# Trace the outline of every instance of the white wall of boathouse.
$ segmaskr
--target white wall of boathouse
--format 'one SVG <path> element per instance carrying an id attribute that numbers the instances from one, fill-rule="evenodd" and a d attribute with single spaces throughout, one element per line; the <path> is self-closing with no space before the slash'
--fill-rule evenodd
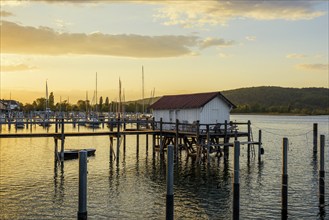
<path id="1" fill-rule="evenodd" d="M 153 109 L 153 116 L 156 121 L 160 121 L 160 118 L 162 118 L 163 122 L 175 122 L 177 118 L 181 123 L 192 123 L 199 120 L 201 124 L 207 124 L 224 123 L 226 119 L 228 122 L 230 119 L 230 107 L 228 104 L 218 97 L 216 97 L 210 101 L 204 106 L 200 108 L 182 109 L 159 109 L 161 110 Z"/>

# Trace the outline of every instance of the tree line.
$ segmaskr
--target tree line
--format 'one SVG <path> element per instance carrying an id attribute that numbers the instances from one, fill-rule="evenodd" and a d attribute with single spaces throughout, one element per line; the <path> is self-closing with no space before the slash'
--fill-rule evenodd
<path id="1" fill-rule="evenodd" d="M 92 104 L 90 100 L 79 100 L 75 103 L 71 103 L 70 104 L 68 100 L 64 100 L 60 102 L 55 103 L 55 99 L 53 91 L 49 95 L 48 100 L 44 97 L 38 98 L 31 103 L 27 103 L 24 105 L 20 102 L 20 109 L 26 112 L 35 111 L 45 111 L 47 107 L 50 111 L 87 111 L 110 112 L 116 112 L 120 103 L 114 101 L 110 101 L 108 97 L 103 98 L 101 95 L 97 104 Z M 121 109 L 125 110 L 127 112 L 143 112 L 143 105 L 141 101 L 136 101 L 132 102 L 121 103 L 122 107 Z M 149 103 L 145 103 L 144 108 L 145 114 L 148 110 Z"/>
<path id="2" fill-rule="evenodd" d="M 242 88 L 233 90 L 223 91 L 222 94 L 235 104 L 238 107 L 231 112 L 236 113 L 260 113 L 283 114 L 292 114 L 315 115 L 324 115 L 329 114 L 329 88 L 294 88 L 272 87 L 267 87 L 263 86 L 259 87 Z"/>

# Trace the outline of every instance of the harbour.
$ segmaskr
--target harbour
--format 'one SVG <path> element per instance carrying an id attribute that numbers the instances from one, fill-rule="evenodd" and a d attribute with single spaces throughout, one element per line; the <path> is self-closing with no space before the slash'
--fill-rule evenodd
<path id="1" fill-rule="evenodd" d="M 318 167 L 318 160 L 313 158 L 312 141 L 312 123 L 319 122 L 319 132 L 323 132 L 328 135 L 327 127 L 328 123 L 327 116 L 255 116 L 231 115 L 232 120 L 240 121 L 251 120 L 254 127 L 264 130 L 262 141 L 266 151 L 260 164 L 256 156 L 251 156 L 248 161 L 247 145 L 241 146 L 240 167 L 241 179 L 240 218 L 262 218 L 281 219 L 281 168 L 281 150 L 282 142 L 281 135 L 289 137 L 290 146 L 289 181 L 289 205 L 288 218 L 319 219 L 325 219 L 325 215 L 319 212 L 317 189 Z M 137 152 L 136 133 L 132 136 L 127 135 L 126 152 L 121 148 L 119 161 L 110 157 L 110 147 L 108 134 L 104 136 L 83 136 L 65 139 L 66 148 L 96 148 L 95 157 L 88 157 L 88 218 L 93 219 L 163 219 L 165 215 L 165 169 L 166 161 L 162 160 L 159 151 L 153 156 L 151 148 L 147 151 L 145 134 L 139 136 L 139 148 Z M 0 138 L 1 144 L 1 200 L 7 209 L 0 219 L 75 219 L 77 210 L 78 174 L 78 160 L 64 161 L 64 166 L 59 166 L 54 163 L 54 142 L 53 137 L 42 137 L 38 138 Z M 233 154 L 228 161 L 222 157 L 210 156 L 209 164 L 206 159 L 197 164 L 195 157 L 188 157 L 186 151 L 182 151 L 174 168 L 175 218 L 218 219 L 230 219 L 232 215 L 232 180 Z M 65 125 L 65 131 L 75 133 L 79 128 L 71 125 Z M 47 133 L 45 129 L 39 126 L 34 128 L 33 133 Z M 3 125 L 2 134 L 17 132 L 13 129 L 9 132 Z M 80 127 L 79 132 L 91 132 L 90 128 Z M 99 128 L 95 133 L 108 132 L 108 128 Z M 24 211 L 17 208 L 19 204 L 26 204 Z M 25 129 L 16 133 L 30 133 L 29 129 Z M 17 196 L 23 199 L 18 203 L 14 202 Z M 55 126 L 51 126 L 48 134 L 55 130 Z M 326 150 L 326 163 L 328 163 L 328 150 Z M 41 191 L 37 195 L 31 191 Z M 306 197 L 308 202 L 300 200 Z"/>

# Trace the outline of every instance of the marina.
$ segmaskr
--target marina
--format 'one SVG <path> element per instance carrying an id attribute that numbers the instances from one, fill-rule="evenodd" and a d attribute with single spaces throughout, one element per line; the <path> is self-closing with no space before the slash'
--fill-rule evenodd
<path id="1" fill-rule="evenodd" d="M 76 146 L 80 149 L 91 148 L 96 148 L 95 156 L 88 158 L 88 218 L 93 219 L 120 218 L 132 219 L 137 218 L 164 219 L 166 161 L 162 159 L 158 144 L 160 140 L 155 139 L 155 152 L 151 148 L 153 135 L 160 136 L 160 129 L 146 129 L 144 125 L 139 131 L 136 125 L 126 124 L 126 131 L 120 126 L 121 143 L 118 158 L 115 143 L 119 134 L 114 126 L 112 131 L 106 126 L 96 129 L 75 126 L 71 123 L 65 123 L 65 150 Z M 257 218 L 280 219 L 281 214 L 280 199 L 280 181 L 281 141 L 277 133 L 290 137 L 290 153 L 291 162 L 289 168 L 289 204 L 288 217 L 295 218 L 313 219 L 317 216 L 321 217 L 319 209 L 316 189 L 317 183 L 317 160 L 313 159 L 312 142 L 312 122 L 319 122 L 318 129 L 327 133 L 326 127 L 328 123 L 326 117 L 313 117 L 247 116 L 232 115 L 233 120 L 240 121 L 251 119 L 256 128 L 263 131 L 262 141 L 265 151 L 261 161 L 252 152 L 248 160 L 248 144 L 241 146 L 240 166 L 241 178 L 240 218 L 253 218 L 255 209 L 259 212 Z M 26 172 L 26 177 L 38 183 L 44 188 L 40 181 L 45 181 L 47 187 L 45 195 L 39 195 L 41 204 L 46 204 L 52 200 L 46 194 L 54 194 L 55 209 L 49 214 L 49 207 L 44 209 L 39 208 L 32 212 L 27 212 L 26 217 L 35 217 L 67 219 L 76 218 L 77 202 L 77 160 L 65 161 L 60 165 L 54 161 L 54 140 L 61 137 L 61 129 L 56 133 L 56 125 L 52 125 L 48 130 L 40 126 L 33 125 L 31 133 L 30 128 L 21 130 L 8 129 L 8 125 L 2 125 L 1 142 L 2 168 L 1 177 L 8 177 L 0 184 L 3 190 L 1 196 L 11 211 L 19 216 L 23 216 L 19 210 L 12 211 L 6 191 L 10 189 L 10 182 L 15 180 L 29 189 L 32 182 L 20 181 L 8 173 L 10 169 L 7 164 L 9 160 L 3 160 L 5 155 L 15 156 L 14 151 L 19 150 L 23 152 L 17 158 L 28 156 L 25 160 L 29 165 L 23 169 L 17 164 L 19 172 Z M 175 218 L 185 218 L 189 217 L 201 219 L 218 218 L 230 218 L 232 211 L 231 205 L 233 154 L 233 150 L 228 152 L 229 160 L 222 156 L 216 156 L 217 152 L 211 153 L 208 161 L 206 150 L 202 154 L 202 159 L 198 161 L 197 157 L 186 150 L 182 150 L 175 159 L 174 174 Z M 175 143 L 176 134 L 175 130 L 162 130 L 163 142 Z M 197 135 L 181 123 L 178 127 L 184 127 L 186 131 L 179 131 L 179 142 L 184 142 L 182 134 L 190 138 Z M 46 162 L 42 169 L 38 169 L 39 175 L 29 169 L 36 165 Z M 203 140 L 207 140 L 207 125 L 200 134 Z M 248 123 L 238 126 L 240 132 L 248 129 Z M 248 142 L 248 136 L 238 137 L 241 142 Z M 307 203 L 300 203 L 301 197 L 308 197 Z M 113 140 L 113 151 L 111 151 L 111 136 Z M 230 134 L 233 142 L 236 134 Z M 328 151 L 326 151 L 326 163 L 328 163 Z M 298 130 L 289 129 L 298 125 Z M 124 147 L 124 134 L 126 138 L 126 147 Z M 225 134 L 218 134 L 222 140 Z M 14 138 L 15 134 L 24 138 Z M 220 143 L 220 147 L 224 150 L 224 144 Z M 6 216 L 16 217 L 6 212 Z M 30 138 L 34 135 L 39 138 Z M 119 125 L 113 121 L 113 125 Z M 156 127 L 160 127 L 160 121 Z M 53 186 L 48 189 L 49 184 Z M 133 198 L 128 200 L 123 198 Z M 33 177 L 31 172 L 35 173 Z"/>

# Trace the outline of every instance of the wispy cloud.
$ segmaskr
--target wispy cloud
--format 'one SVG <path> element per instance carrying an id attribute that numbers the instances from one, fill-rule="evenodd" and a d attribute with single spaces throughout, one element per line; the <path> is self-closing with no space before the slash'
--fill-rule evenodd
<path id="1" fill-rule="evenodd" d="M 303 54 L 291 53 L 293 54 L 288 54 L 287 53 L 286 58 L 291 59 L 299 59 L 308 57 L 304 54 Z"/>
<path id="2" fill-rule="evenodd" d="M 33 66 L 29 66 L 25 64 L 17 64 L 15 65 L 1 65 L 0 68 L 2 72 L 6 72 L 23 71 L 37 69 L 37 68 Z"/>
<path id="3" fill-rule="evenodd" d="M 200 48 L 203 49 L 214 46 L 223 47 L 231 46 L 235 44 L 235 42 L 231 40 L 227 40 L 220 38 L 208 38 L 204 39 L 201 43 L 200 41 Z"/>
<path id="4" fill-rule="evenodd" d="M 13 16 L 13 13 L 7 11 L 1 10 L 0 13 L 0 17 L 8 17 Z"/>
<path id="5" fill-rule="evenodd" d="M 256 36 L 246 36 L 245 39 L 249 41 L 256 41 Z"/>
<path id="6" fill-rule="evenodd" d="M 297 68 L 304 70 L 313 70 L 324 71 L 328 71 L 329 69 L 329 64 L 299 64 L 298 63 Z"/>
<path id="7" fill-rule="evenodd" d="M 322 2 L 308 1 L 236 1 L 210 0 L 201 5 L 199 1 L 159 1 L 164 6 L 158 10 L 157 18 L 162 19 L 165 25 L 180 25 L 184 27 L 198 26 L 202 26 L 206 24 L 214 24 L 227 25 L 229 20 L 236 19 L 245 19 L 268 20 L 280 19 L 287 20 L 306 20 L 315 18 L 324 15 L 324 11 L 315 10 L 315 6 Z"/>
<path id="8" fill-rule="evenodd" d="M 28 54 L 57 55 L 76 54 L 103 55 L 131 57 L 155 57 L 174 57 L 178 56 L 189 55 L 193 53 L 191 48 L 199 46 L 200 39 L 195 36 L 178 36 L 174 35 L 156 36 L 128 35 L 124 34 L 118 35 L 113 35 L 98 33 L 87 34 L 83 33 L 59 33 L 48 27 L 40 27 L 22 26 L 12 22 L 2 21 L 0 31 L 2 44 L 1 49 L 1 53 Z"/>

